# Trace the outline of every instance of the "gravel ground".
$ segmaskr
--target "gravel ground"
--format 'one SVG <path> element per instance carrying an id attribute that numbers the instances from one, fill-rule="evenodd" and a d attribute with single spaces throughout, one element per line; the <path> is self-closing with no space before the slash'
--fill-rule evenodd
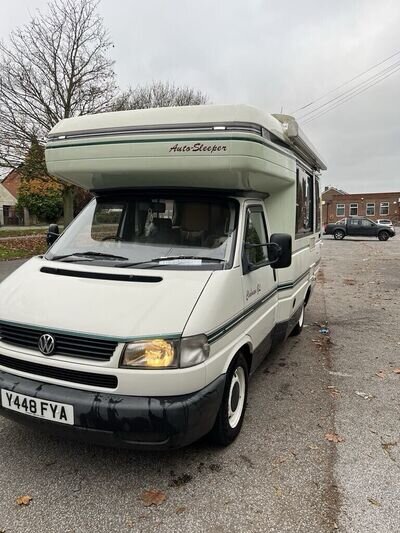
<path id="1" fill-rule="evenodd" d="M 4 419 L 0 419 L 0 529 L 9 532 L 76 532 L 80 531 L 191 532 L 391 532 L 399 530 L 400 516 L 399 502 L 398 393 L 400 376 L 392 371 L 400 365 L 400 330 L 398 322 L 400 239 L 383 243 L 373 240 L 325 240 L 323 262 L 315 293 L 306 313 L 306 325 L 301 336 L 293 338 L 270 354 L 252 380 L 245 423 L 241 435 L 228 449 L 218 449 L 203 441 L 183 450 L 167 453 L 142 453 L 89 446 L 57 439 L 30 430 Z M 164 490 L 167 500 L 158 507 L 144 507 L 139 496 L 147 489 Z M 17 266 L 20 262 L 0 263 L 0 279 Z M 19 507 L 14 500 L 23 494 L 34 498 L 28 507 Z M 325 440 L 326 433 L 337 434 L 345 440 L 337 444 Z M 320 335 L 318 325 L 327 322 L 331 335 Z"/>
<path id="2" fill-rule="evenodd" d="M 339 491 L 340 509 L 338 520 L 341 531 L 366 533 L 375 532 L 379 533 L 400 531 L 400 483 L 399 399 L 400 375 L 392 371 L 400 368 L 400 330 L 399 321 L 400 281 L 400 240 L 398 236 L 385 243 L 374 240 L 363 240 L 326 241 L 323 264 L 324 280 L 322 293 L 326 306 L 333 344 L 331 351 L 333 365 L 332 384 L 338 390 L 334 414 L 337 433 L 345 438 L 344 442 L 337 445 L 337 455 L 335 463 L 335 477 Z"/>

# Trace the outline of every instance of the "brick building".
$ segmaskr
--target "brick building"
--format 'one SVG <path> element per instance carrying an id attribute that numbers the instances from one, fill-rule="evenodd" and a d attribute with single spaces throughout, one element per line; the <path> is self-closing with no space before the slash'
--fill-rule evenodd
<path id="1" fill-rule="evenodd" d="M 344 217 L 355 215 L 362 216 L 366 216 L 372 220 L 383 219 L 389 219 L 395 224 L 400 224 L 400 191 L 396 192 L 378 193 L 362 193 L 349 194 L 342 190 L 332 187 L 326 187 L 322 194 L 322 221 L 324 225 L 331 222 L 335 222 Z"/>

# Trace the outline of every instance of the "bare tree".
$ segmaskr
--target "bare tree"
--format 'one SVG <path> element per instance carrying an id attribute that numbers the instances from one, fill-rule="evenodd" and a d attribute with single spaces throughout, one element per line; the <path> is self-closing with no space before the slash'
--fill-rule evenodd
<path id="1" fill-rule="evenodd" d="M 113 104 L 113 110 L 118 111 L 140 109 L 160 107 L 195 105 L 206 104 L 208 101 L 208 96 L 200 91 L 189 87 L 179 87 L 168 82 L 156 81 L 149 85 L 145 86 L 139 86 L 135 88 L 131 88 L 117 97 Z"/>
<path id="2" fill-rule="evenodd" d="M 12 32 L 8 43 L 0 42 L 0 166 L 15 168 L 23 162 L 33 139 L 43 142 L 49 130 L 61 119 L 89 113 L 97 113 L 109 109 L 115 97 L 116 89 L 113 63 L 108 54 L 112 45 L 102 19 L 97 12 L 98 0 L 54 0 L 48 7 L 47 13 L 38 12 L 28 24 Z M 68 222 L 72 215 L 70 204 L 65 215 Z M 70 190 L 66 189 L 71 204 Z"/>

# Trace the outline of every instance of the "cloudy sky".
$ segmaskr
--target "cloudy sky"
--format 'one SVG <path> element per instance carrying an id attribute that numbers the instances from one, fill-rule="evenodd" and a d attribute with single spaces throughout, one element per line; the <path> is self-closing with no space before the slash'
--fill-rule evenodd
<path id="1" fill-rule="evenodd" d="M 250 103 L 271 112 L 290 112 L 312 101 L 400 50 L 400 2 L 396 0 L 311 0 L 278 2 L 271 0 L 101 0 L 100 10 L 115 46 L 113 50 L 119 84 L 123 89 L 129 85 L 145 84 L 154 80 L 165 80 L 202 89 L 213 103 Z M 335 185 L 349 192 L 367 192 L 400 190 L 400 71 L 353 99 L 304 126 L 305 131 L 327 162 L 329 169 L 324 175 L 323 184 Z M 37 8 L 46 9 L 47 0 L 0 0 L 0 38 L 6 39 L 13 28 L 28 21 Z M 400 58 L 400 54 L 390 62 L 383 64 L 382 69 Z M 335 92 L 328 97 L 333 98 L 341 93 Z"/>

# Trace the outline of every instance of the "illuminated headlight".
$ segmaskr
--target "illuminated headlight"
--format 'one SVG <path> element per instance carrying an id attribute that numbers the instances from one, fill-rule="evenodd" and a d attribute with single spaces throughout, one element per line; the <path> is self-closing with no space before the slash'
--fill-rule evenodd
<path id="1" fill-rule="evenodd" d="M 176 340 L 152 339 L 127 343 L 124 350 L 120 366 L 124 367 L 154 369 L 186 367 L 190 367 L 204 362 L 209 357 L 209 346 L 206 335 L 199 335 L 185 338 L 180 341 Z"/>
<path id="2" fill-rule="evenodd" d="M 199 364 L 203 362 L 208 358 L 210 349 L 207 339 L 206 335 L 198 335 L 191 337 L 184 338 L 181 340 L 180 353 L 180 367 L 188 367 L 193 366 Z"/>
<path id="3" fill-rule="evenodd" d="M 126 344 L 121 363 L 121 366 L 130 367 L 155 368 L 177 368 L 178 357 L 177 342 L 168 340 L 158 339 L 152 339 L 150 340 L 136 341 Z"/>

